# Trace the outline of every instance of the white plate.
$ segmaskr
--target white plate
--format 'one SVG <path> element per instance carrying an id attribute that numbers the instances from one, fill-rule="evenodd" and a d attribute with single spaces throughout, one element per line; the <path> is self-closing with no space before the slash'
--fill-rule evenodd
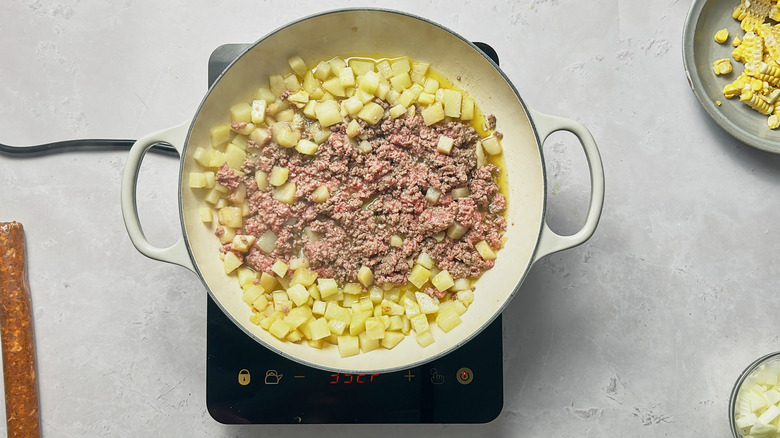
<path id="1" fill-rule="evenodd" d="M 724 86 L 734 80 L 742 70 L 742 64 L 733 60 L 731 53 L 733 49 L 731 42 L 735 36 L 742 37 L 745 33 L 740 27 L 740 23 L 732 17 L 733 10 L 739 5 L 739 0 L 694 0 L 688 14 L 683 32 L 683 59 L 688 80 L 694 93 L 704 109 L 714 121 L 730 134 L 744 143 L 759 149 L 774 153 L 780 153 L 780 130 L 771 130 L 767 125 L 767 117 L 755 111 L 737 98 L 727 99 L 722 92 Z M 735 70 L 729 75 L 719 76 L 714 73 L 713 62 L 723 58 L 731 59 Z M 726 27 L 730 34 L 727 42 L 719 44 L 714 41 L 715 32 Z M 720 106 L 715 103 L 721 101 Z"/>

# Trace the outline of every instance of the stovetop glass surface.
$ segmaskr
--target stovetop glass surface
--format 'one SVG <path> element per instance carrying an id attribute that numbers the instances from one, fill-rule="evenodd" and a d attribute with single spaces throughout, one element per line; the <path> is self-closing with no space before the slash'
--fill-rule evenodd
<path id="1" fill-rule="evenodd" d="M 496 418 L 503 408 L 502 323 L 500 317 L 467 344 L 442 358 L 409 370 L 373 375 L 356 375 L 335 373 L 312 368 L 287 359 L 260 345 L 235 326 L 209 296 L 207 308 L 207 339 L 206 402 L 209 413 L 217 421 L 228 424 L 347 423 L 485 423 Z M 219 75 L 249 45 L 243 44 L 228 44 L 215 49 L 209 61 L 209 86 Z M 483 43 L 475 43 L 497 63 L 498 59 L 491 47 Z"/>

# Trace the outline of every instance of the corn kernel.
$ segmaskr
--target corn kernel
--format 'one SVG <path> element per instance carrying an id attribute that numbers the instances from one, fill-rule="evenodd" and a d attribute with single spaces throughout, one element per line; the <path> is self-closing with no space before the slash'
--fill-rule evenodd
<path id="1" fill-rule="evenodd" d="M 714 40 L 718 43 L 722 44 L 723 43 L 727 40 L 729 36 L 729 32 L 728 29 L 724 28 L 718 31 L 717 31 L 714 37 Z"/>

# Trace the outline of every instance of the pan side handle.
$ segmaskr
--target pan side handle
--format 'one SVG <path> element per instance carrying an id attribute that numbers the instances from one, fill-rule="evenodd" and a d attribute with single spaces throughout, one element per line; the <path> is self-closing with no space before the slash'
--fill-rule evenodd
<path id="1" fill-rule="evenodd" d="M 167 143 L 173 146 L 181 156 L 188 130 L 189 121 L 180 125 L 152 133 L 136 141 L 129 152 L 125 166 L 121 186 L 121 206 L 126 229 L 133 244 L 139 252 L 150 258 L 179 265 L 189 269 L 195 271 L 183 237 L 169 247 L 161 248 L 150 243 L 143 232 L 138 215 L 137 196 L 136 192 L 139 170 L 145 153 L 156 143 Z"/>
<path id="2" fill-rule="evenodd" d="M 558 131 L 568 131 L 576 136 L 584 150 L 589 168 L 591 187 L 591 192 L 588 213 L 583 227 L 575 233 L 570 235 L 560 235 L 551 230 L 546 221 L 543 224 L 539 242 L 533 261 L 535 263 L 542 258 L 553 253 L 578 246 L 586 241 L 593 235 L 600 219 L 603 206 L 605 189 L 604 185 L 605 181 L 602 161 L 594 138 L 585 126 L 574 120 L 548 115 L 530 109 L 531 117 L 543 143 L 551 133 Z"/>

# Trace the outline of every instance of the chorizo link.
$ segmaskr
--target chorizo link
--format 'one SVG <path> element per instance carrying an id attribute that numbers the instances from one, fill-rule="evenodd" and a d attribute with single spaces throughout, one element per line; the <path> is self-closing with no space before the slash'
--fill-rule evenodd
<path id="1" fill-rule="evenodd" d="M 38 391 L 36 375 L 34 340 L 31 299 L 26 267 L 26 254 L 24 232 L 21 222 L 0 223 L 0 332 L 2 351 L 5 392 L 5 405 L 8 437 L 37 437 L 41 436 Z"/>

